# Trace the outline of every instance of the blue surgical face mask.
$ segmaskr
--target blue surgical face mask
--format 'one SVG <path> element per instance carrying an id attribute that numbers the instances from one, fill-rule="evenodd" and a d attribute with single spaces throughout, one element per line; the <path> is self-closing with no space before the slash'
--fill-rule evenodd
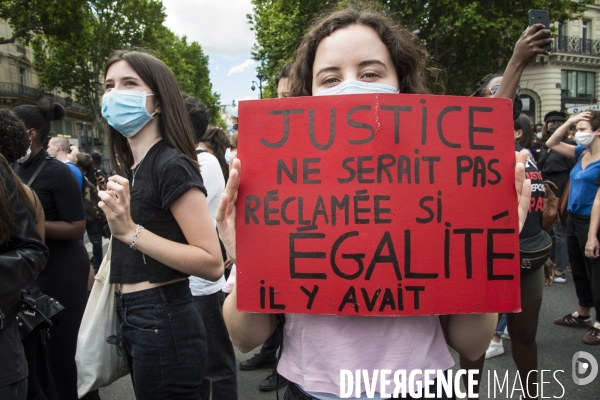
<path id="1" fill-rule="evenodd" d="M 113 90 L 104 94 L 102 101 L 102 114 L 109 124 L 112 127 L 124 136 L 128 138 L 133 136 L 139 132 L 148 122 L 152 120 L 155 113 L 149 114 L 146 109 L 146 97 L 155 95 L 136 91 L 111 89 Z"/>
<path id="2" fill-rule="evenodd" d="M 238 124 L 234 124 L 229 118 L 227 118 L 226 123 L 227 130 L 232 133 L 236 132 L 237 131 L 236 126 Z"/>
<path id="3" fill-rule="evenodd" d="M 354 80 L 345 80 L 336 86 L 317 93 L 316 96 L 350 94 L 364 94 L 375 93 L 394 94 L 398 93 L 398 89 L 390 85 L 378 83 L 365 82 Z"/>

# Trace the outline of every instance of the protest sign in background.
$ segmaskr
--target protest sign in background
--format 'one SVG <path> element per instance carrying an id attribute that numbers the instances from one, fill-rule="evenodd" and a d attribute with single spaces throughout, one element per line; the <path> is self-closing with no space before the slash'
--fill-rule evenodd
<path id="1" fill-rule="evenodd" d="M 511 101 L 504 99 L 423 95 L 383 95 L 371 94 L 295 98 L 240 102 L 239 111 L 239 157 L 243 165 L 237 207 L 237 303 L 239 311 L 363 315 L 414 315 L 519 311 L 520 307 L 517 199 L 514 184 L 515 159 Z"/>

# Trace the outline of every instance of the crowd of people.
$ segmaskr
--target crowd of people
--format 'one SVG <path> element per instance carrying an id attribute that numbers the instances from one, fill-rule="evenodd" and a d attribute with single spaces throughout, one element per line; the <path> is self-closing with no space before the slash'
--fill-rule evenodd
<path id="1" fill-rule="evenodd" d="M 0 398 L 10 400 L 39 399 L 77 399 L 76 342 L 91 285 L 103 258 L 103 237 L 111 236 L 110 283 L 121 285 L 117 295 L 118 344 L 126 356 L 137 399 L 238 399 L 237 369 L 233 345 L 244 353 L 261 346 L 260 352 L 240 364 L 240 370 L 273 369 L 257 386 L 267 392 L 287 385 L 285 400 L 340 398 L 340 369 L 448 370 L 455 366 L 449 348 L 457 350 L 462 368 L 482 370 L 485 359 L 503 354 L 502 337 L 510 337 L 513 358 L 521 376 L 533 375 L 523 398 L 537 398 L 537 325 L 545 285 L 567 282 L 570 267 L 579 302 L 576 311 L 556 319 L 558 325 L 585 328 L 584 344 L 600 345 L 600 190 L 600 111 L 587 111 L 568 117 L 561 111 L 546 113 L 543 125 L 533 127 L 521 110 L 519 81 L 524 67 L 538 55 L 549 54 L 542 47 L 552 40 L 549 31 L 539 23 L 524 30 L 503 75 L 490 74 L 477 83 L 473 96 L 512 99 L 516 158 L 515 181 L 518 201 L 521 245 L 538 246 L 541 256 L 521 269 L 521 313 L 398 317 L 383 317 L 245 313 L 237 310 L 235 205 L 243 161 L 237 157 L 238 109 L 228 106 L 227 130 L 209 124 L 209 110 L 198 99 L 180 92 L 176 77 L 162 61 L 143 51 L 117 50 L 106 63 L 102 115 L 106 120 L 107 149 L 112 173 L 103 172 L 101 155 L 82 153 L 65 138 L 50 136 L 51 122 L 64 118 L 65 108 L 47 100 L 0 111 L 0 355 Z M 319 18 L 307 32 L 292 61 L 275 77 L 278 97 L 365 93 L 428 94 L 427 81 L 440 78 L 414 33 L 380 11 L 351 6 Z M 66 306 L 51 328 L 46 324 L 21 339 L 15 317 L 21 290 L 35 282 L 41 291 Z M 543 229 L 544 211 L 535 206 L 549 191 L 568 202 L 568 218 L 560 217 L 550 230 Z M 83 239 L 85 232 L 93 248 L 89 257 Z M 381 346 L 392 341 L 412 346 Z M 100 398 L 96 390 L 83 398 Z"/>

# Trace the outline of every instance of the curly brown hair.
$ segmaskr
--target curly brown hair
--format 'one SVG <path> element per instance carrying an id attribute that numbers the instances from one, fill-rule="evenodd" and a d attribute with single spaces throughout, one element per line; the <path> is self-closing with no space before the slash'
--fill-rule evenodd
<path id="1" fill-rule="evenodd" d="M 6 159 L 9 163 L 13 163 L 25 155 L 30 145 L 30 142 L 27 134 L 27 130 L 24 123 L 8 109 L 0 109 L 0 152 Z"/>
<path id="2" fill-rule="evenodd" d="M 312 96 L 313 66 L 317 49 L 320 42 L 337 30 L 353 25 L 361 25 L 372 28 L 378 35 L 387 48 L 389 52 L 397 74 L 400 93 L 419 94 L 429 93 L 426 83 L 426 79 L 429 75 L 436 84 L 441 86 L 439 69 L 428 66 L 429 57 L 427 52 L 416 35 L 390 18 L 382 11 L 367 7 L 352 6 L 344 10 L 336 11 L 317 20 L 308 31 L 296 52 L 290 76 L 290 90 L 291 96 Z"/>

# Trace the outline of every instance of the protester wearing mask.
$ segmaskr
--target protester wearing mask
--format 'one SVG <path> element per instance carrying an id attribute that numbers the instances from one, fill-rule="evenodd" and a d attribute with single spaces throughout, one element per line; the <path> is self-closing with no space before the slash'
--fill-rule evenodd
<path id="1" fill-rule="evenodd" d="M 539 148 L 537 163 L 544 179 L 553 182 L 557 187 L 555 194 L 560 198 L 564 191 L 569 179 L 569 175 L 576 163 L 576 159 L 566 157 L 555 151 L 553 151 L 546 144 L 542 144 Z M 554 283 L 565 283 L 568 262 L 567 239 L 567 223 L 566 219 L 561 219 L 559 224 L 557 224 L 553 227 L 554 232 L 552 253 L 549 261 L 554 264 L 555 272 Z M 545 140 L 552 135 L 564 122 L 567 119 L 565 113 L 558 111 L 551 111 L 544 116 L 545 124 L 542 130 L 542 136 Z M 571 145 L 576 145 L 575 141 L 563 136 L 562 142 Z"/>
<path id="2" fill-rule="evenodd" d="M 277 371 L 291 382 L 285 394 L 285 399 L 336 399 L 340 394 L 340 368 L 373 370 L 384 365 L 392 370 L 449 369 L 454 363 L 447 348 L 439 316 L 413 317 L 377 317 L 285 314 L 283 348 Z M 324 16 L 311 27 L 299 47 L 291 75 L 291 96 L 314 96 L 326 93 L 428 93 L 424 76 L 433 70 L 427 67 L 425 54 L 414 34 L 380 12 L 350 8 Z M 233 342 L 243 351 L 249 351 L 264 342 L 276 328 L 279 318 L 273 314 L 237 312 L 237 291 L 235 286 L 223 305 L 225 318 Z M 496 321 L 496 315 L 453 316 L 448 333 L 449 340 L 462 352 L 476 358 L 487 349 Z M 235 201 L 241 163 L 236 159 L 232 164 L 230 178 L 217 213 L 219 234 L 231 258 L 235 260 Z M 524 196 L 519 216 L 523 217 L 530 200 Z M 464 328 L 459 335 L 454 331 L 457 326 Z M 398 345 L 383 346 L 384 341 Z M 436 398 L 448 398 L 443 395 Z"/>
<path id="3" fill-rule="evenodd" d="M 227 130 L 228 130 L 230 134 L 237 132 L 238 128 L 238 108 L 235 106 L 226 106 L 225 113 L 229 114 L 226 121 Z"/>
<path id="4" fill-rule="evenodd" d="M 599 184 L 598 176 L 600 171 L 600 111 L 586 111 L 573 116 L 556 130 L 546 143 L 550 149 L 564 156 L 577 160 L 577 165 L 571 170 L 568 204 L 569 216 L 567 220 L 567 242 L 569 259 L 571 264 L 576 292 L 579 302 L 577 311 L 556 319 L 555 323 L 559 325 L 584 328 L 589 330 L 582 340 L 587 344 L 600 344 L 600 258 L 588 258 L 596 252 L 586 253 L 592 208 Z M 576 124 L 576 146 L 566 143 L 562 140 L 572 124 Z M 590 316 L 591 306 L 596 309 L 596 318 L 595 323 Z"/>
<path id="5" fill-rule="evenodd" d="M 215 282 L 223 276 L 223 258 L 206 199 L 206 190 L 199 170 L 193 137 L 193 129 L 174 75 L 162 61 L 147 53 L 122 50 L 114 53 L 106 63 L 102 114 L 107 122 L 108 147 L 111 164 L 115 166 L 116 175 L 110 177 L 105 191 L 99 192 L 99 205 L 106 215 L 112 235 L 110 284 L 121 284 L 116 305 L 120 336 L 128 361 L 135 395 L 139 399 L 198 399 L 206 360 L 206 333 L 201 317 L 194 307 L 188 277 L 192 275 Z"/>

